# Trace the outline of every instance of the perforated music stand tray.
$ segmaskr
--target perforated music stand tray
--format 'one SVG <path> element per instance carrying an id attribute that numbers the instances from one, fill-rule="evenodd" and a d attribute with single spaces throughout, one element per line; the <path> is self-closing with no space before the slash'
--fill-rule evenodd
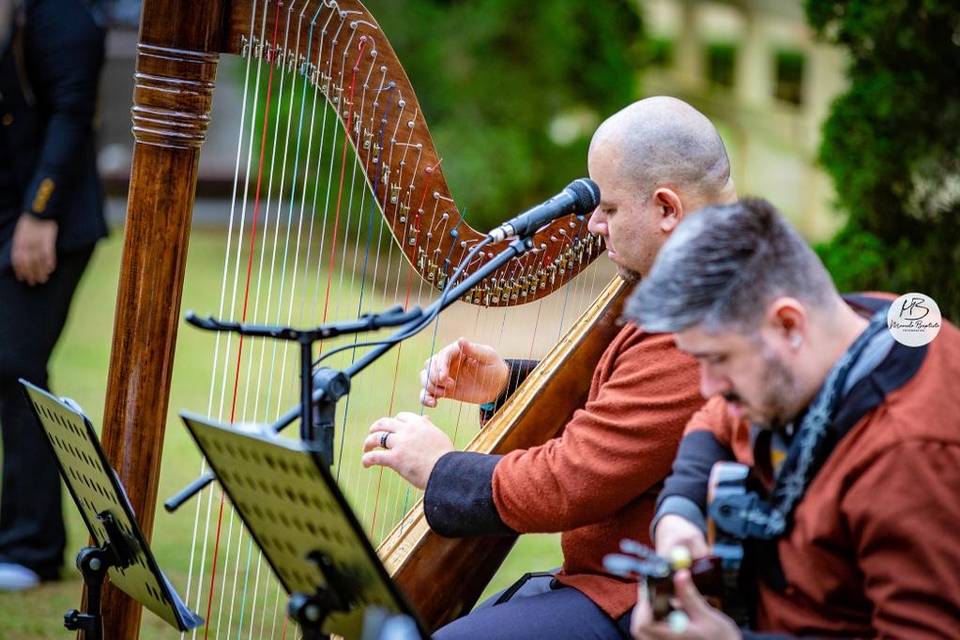
<path id="1" fill-rule="evenodd" d="M 338 590 L 338 585 L 330 585 L 315 560 L 321 553 L 354 592 L 349 611 L 330 611 L 322 628 L 323 633 L 352 638 L 361 638 L 365 610 L 372 607 L 409 616 L 416 622 L 422 637 L 430 637 L 385 569 L 357 519 L 320 456 L 305 443 L 281 438 L 264 432 L 243 432 L 184 411 L 181 416 L 228 497 L 288 594 L 314 594 L 320 589 Z"/>
<path id="2" fill-rule="evenodd" d="M 187 631 L 201 625 L 204 620 L 187 608 L 160 569 L 137 522 L 123 488 L 106 459 L 92 425 L 86 416 L 60 399 L 28 382 L 21 380 L 29 400 L 53 450 L 62 476 L 96 544 L 102 546 L 111 540 L 103 519 L 109 513 L 124 539 L 123 544 L 130 553 L 129 564 L 123 568 L 111 567 L 108 571 L 111 583 L 180 631 Z"/>

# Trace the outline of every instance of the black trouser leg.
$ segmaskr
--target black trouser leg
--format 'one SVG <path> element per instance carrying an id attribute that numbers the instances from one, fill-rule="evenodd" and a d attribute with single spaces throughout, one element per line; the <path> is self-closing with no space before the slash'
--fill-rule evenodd
<path id="1" fill-rule="evenodd" d="M 13 562 L 29 567 L 45 579 L 56 578 L 62 563 L 65 544 L 65 531 L 61 505 L 61 487 L 55 459 L 17 381 L 21 377 L 42 387 L 47 388 L 47 363 L 65 324 L 71 299 L 92 252 L 92 248 L 58 256 L 58 266 L 47 283 L 34 287 L 18 282 L 11 272 L 0 274 L 0 426 L 3 438 L 2 489 L 0 496 L 0 562 Z"/>

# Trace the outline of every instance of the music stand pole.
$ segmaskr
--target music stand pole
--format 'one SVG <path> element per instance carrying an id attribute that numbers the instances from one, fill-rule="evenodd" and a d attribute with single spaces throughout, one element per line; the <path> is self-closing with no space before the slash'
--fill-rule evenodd
<path id="1" fill-rule="evenodd" d="M 134 556 L 113 515 L 108 512 L 98 516 L 107 533 L 107 541 L 100 546 L 84 547 L 77 555 L 76 564 L 82 575 L 87 591 L 87 611 L 81 612 L 76 609 L 69 610 L 64 616 L 64 626 L 70 631 L 83 631 L 84 640 L 102 640 L 103 631 L 101 605 L 101 596 L 104 580 L 109 568 L 124 568 L 132 562 Z"/>

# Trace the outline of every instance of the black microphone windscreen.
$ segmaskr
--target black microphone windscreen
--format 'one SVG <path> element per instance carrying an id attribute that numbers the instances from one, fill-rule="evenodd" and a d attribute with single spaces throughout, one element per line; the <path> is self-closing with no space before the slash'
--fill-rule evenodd
<path id="1" fill-rule="evenodd" d="M 589 213 L 598 207 L 600 202 L 600 191 L 598 186 L 593 180 L 586 178 L 581 178 L 572 182 L 568 185 L 567 189 L 574 193 L 577 200 L 576 207 L 576 212 L 579 214 Z"/>

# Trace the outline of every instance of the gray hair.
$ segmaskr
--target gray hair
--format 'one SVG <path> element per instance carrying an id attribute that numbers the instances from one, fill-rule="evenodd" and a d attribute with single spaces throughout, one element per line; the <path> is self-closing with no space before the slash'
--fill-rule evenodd
<path id="1" fill-rule="evenodd" d="M 756 327 L 769 303 L 779 296 L 791 296 L 806 304 L 826 310 L 837 301 L 837 292 L 829 275 L 816 255 L 807 244 L 770 203 L 762 199 L 745 199 L 733 204 L 707 207 L 700 214 L 686 217 L 661 249 L 649 276 L 642 281 L 628 299 L 624 315 L 650 332 L 678 332 L 696 326 L 710 332 L 731 328 L 744 332 Z"/>
<path id="2" fill-rule="evenodd" d="M 645 198 L 659 186 L 675 185 L 709 199 L 720 193 L 730 182 L 730 163 L 723 141 L 713 124 L 706 116 L 684 101 L 666 96 L 654 96 L 635 102 L 608 118 L 596 131 L 591 145 L 614 144 L 622 154 L 621 169 L 625 178 L 642 190 Z"/>

